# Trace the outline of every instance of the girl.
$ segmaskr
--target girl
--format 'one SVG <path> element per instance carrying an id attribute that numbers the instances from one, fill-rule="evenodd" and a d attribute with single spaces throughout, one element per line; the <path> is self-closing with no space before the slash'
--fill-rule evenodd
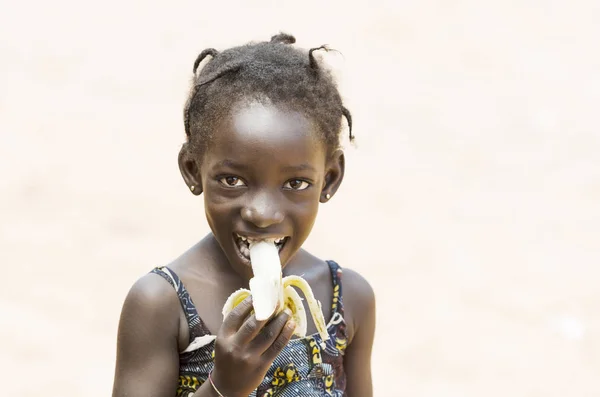
<path id="1" fill-rule="evenodd" d="M 344 158 L 339 136 L 343 116 L 347 120 L 352 140 L 350 113 L 344 108 L 331 74 L 320 66 L 313 53 L 326 47 L 314 48 L 307 52 L 293 47 L 294 37 L 280 33 L 268 42 L 240 46 L 220 53 L 213 49 L 203 50 L 194 64 L 194 79 L 184 111 L 184 120 L 187 139 L 179 154 L 179 167 L 184 180 L 192 194 L 204 196 L 205 213 L 212 232 L 168 266 L 157 268 L 136 282 L 125 300 L 119 325 L 113 397 L 296 396 L 372 396 L 370 359 L 375 327 L 375 303 L 373 290 L 361 276 L 330 261 L 321 260 L 301 248 L 314 223 L 320 203 L 327 203 L 338 190 L 344 175 Z M 245 300 L 223 319 L 220 311 L 228 296 L 239 288 L 247 288 L 252 272 L 246 242 L 277 238 L 283 275 L 300 275 L 307 280 L 322 305 L 330 337 L 323 348 L 313 322 L 309 323 L 307 338 L 291 338 L 295 324 L 284 311 L 268 321 L 257 321 L 252 314 L 251 297 Z M 206 65 L 198 72 L 199 64 L 206 59 Z"/>

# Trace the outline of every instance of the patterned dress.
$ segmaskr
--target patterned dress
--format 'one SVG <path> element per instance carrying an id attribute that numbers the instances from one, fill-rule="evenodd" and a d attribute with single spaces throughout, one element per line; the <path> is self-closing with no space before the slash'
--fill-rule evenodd
<path id="1" fill-rule="evenodd" d="M 326 341 L 325 348 L 320 347 L 322 340 L 318 333 L 301 338 L 291 340 L 274 361 L 261 384 L 249 397 L 320 397 L 325 396 L 344 397 L 346 378 L 343 365 L 343 358 L 347 343 L 346 326 L 343 315 L 342 286 L 341 282 L 342 270 L 338 264 L 332 261 L 327 261 L 332 274 L 333 288 L 332 316 L 327 326 L 330 339 Z M 190 397 L 206 380 L 214 364 L 214 346 L 215 336 L 210 333 L 198 314 L 190 295 L 176 274 L 167 267 L 159 267 L 151 271 L 165 278 L 176 290 L 188 322 L 190 338 L 190 346 L 180 354 L 180 367 L 178 389 L 174 392 L 177 397 Z"/>

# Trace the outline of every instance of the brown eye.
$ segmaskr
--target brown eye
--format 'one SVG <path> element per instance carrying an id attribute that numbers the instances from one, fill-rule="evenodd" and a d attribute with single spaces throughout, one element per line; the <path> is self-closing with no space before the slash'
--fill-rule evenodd
<path id="1" fill-rule="evenodd" d="M 307 182 L 303 180 L 297 179 L 293 179 L 289 181 L 284 185 L 284 188 L 292 190 L 298 190 L 296 191 L 304 190 L 310 186 L 311 185 Z"/>
<path id="2" fill-rule="evenodd" d="M 227 176 L 219 179 L 219 182 L 226 186 L 231 187 L 236 187 L 245 186 L 245 183 L 239 178 L 235 176 Z"/>

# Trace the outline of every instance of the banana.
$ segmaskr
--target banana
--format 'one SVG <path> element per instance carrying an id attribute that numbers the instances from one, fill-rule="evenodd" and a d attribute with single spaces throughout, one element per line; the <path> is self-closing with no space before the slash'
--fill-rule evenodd
<path id="1" fill-rule="evenodd" d="M 307 315 L 301 297 L 293 287 L 300 289 L 306 298 L 314 322 L 323 342 L 329 339 L 327 329 L 320 302 L 316 300 L 309 284 L 302 277 L 291 275 L 293 276 L 282 277 L 281 267 L 278 250 L 273 241 L 259 241 L 250 244 L 250 258 L 254 276 L 249 282 L 250 290 L 242 288 L 231 294 L 226 301 L 222 311 L 224 318 L 240 303 L 250 295 L 252 295 L 254 312 L 257 320 L 261 321 L 268 320 L 271 316 L 284 310 L 285 308 L 289 309 L 296 324 L 294 335 L 305 338 L 307 330 Z"/>
<path id="2" fill-rule="evenodd" d="M 239 304 L 246 298 L 251 295 L 251 291 L 243 288 L 236 291 L 229 296 L 223 308 L 222 313 L 225 318 L 238 304 Z"/>
<path id="3" fill-rule="evenodd" d="M 298 287 L 303 293 L 306 299 L 314 322 L 318 332 L 323 341 L 329 339 L 326 325 L 320 302 L 316 300 L 309 284 L 301 277 L 293 275 L 283 278 L 284 295 L 290 289 L 295 292 L 292 288 L 292 286 Z M 306 323 L 306 316 L 304 313 L 304 320 Z M 305 336 L 306 330 L 304 332 L 303 338 Z"/>
<path id="4" fill-rule="evenodd" d="M 255 314 L 257 320 L 262 321 L 269 319 L 279 309 L 283 310 L 283 301 L 282 272 L 278 250 L 273 241 L 259 241 L 250 243 L 250 258 L 254 277 L 249 281 L 249 285 L 252 295 Z"/>
<path id="5" fill-rule="evenodd" d="M 291 311 L 291 315 L 295 322 L 296 326 L 294 334 L 299 337 L 305 337 L 307 330 L 307 318 L 305 309 L 301 298 L 296 290 L 290 286 L 288 286 L 283 288 L 284 298 L 284 306 Z"/>

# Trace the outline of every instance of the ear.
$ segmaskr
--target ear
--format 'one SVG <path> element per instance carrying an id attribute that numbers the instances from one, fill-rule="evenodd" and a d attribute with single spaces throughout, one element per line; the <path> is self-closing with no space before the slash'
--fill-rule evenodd
<path id="1" fill-rule="evenodd" d="M 196 156 L 192 156 L 188 148 L 188 144 L 186 142 L 179 151 L 178 162 L 180 171 L 184 180 L 191 192 L 195 195 L 200 195 L 202 192 L 202 183 L 199 162 Z"/>
<path id="2" fill-rule="evenodd" d="M 325 178 L 321 194 L 320 201 L 321 203 L 325 203 L 331 199 L 334 196 L 342 182 L 345 170 L 345 159 L 343 150 L 338 149 L 330 156 L 326 166 L 326 171 Z"/>

